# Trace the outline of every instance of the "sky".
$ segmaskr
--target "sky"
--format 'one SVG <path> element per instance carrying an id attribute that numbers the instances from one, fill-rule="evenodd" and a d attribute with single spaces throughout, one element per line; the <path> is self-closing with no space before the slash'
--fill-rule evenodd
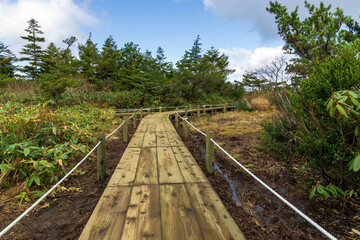
<path id="1" fill-rule="evenodd" d="M 264 66 L 283 53 L 282 48 L 283 40 L 278 36 L 274 16 L 266 11 L 266 7 L 270 5 L 268 0 L 127 0 L 0 0 L 0 41 L 6 44 L 17 56 L 21 48 L 27 42 L 19 37 L 26 34 L 24 30 L 28 27 L 27 20 L 34 18 L 38 21 L 46 39 L 44 47 L 52 41 L 58 46 L 64 47 L 62 40 L 71 36 L 76 36 L 79 43 L 83 43 L 91 31 L 93 39 L 98 45 L 99 50 L 108 36 L 112 35 L 120 48 L 127 42 L 133 42 L 139 45 L 142 51 L 148 50 L 155 54 L 159 45 L 163 48 L 168 61 L 175 63 L 184 55 L 185 50 L 190 49 L 197 35 L 200 35 L 202 46 L 204 52 L 213 46 L 229 56 L 230 68 L 237 70 L 229 79 L 234 80 L 241 80 L 241 76 L 245 71 Z M 343 9 L 346 15 L 352 16 L 355 20 L 359 21 L 360 10 L 360 0 L 325 0 L 325 4 L 332 4 L 333 8 L 338 6 Z M 279 2 L 285 4 L 291 12 L 298 4 L 300 16 L 307 16 L 303 1 L 293 0 L 279 0 Z M 318 6 L 319 0 L 308 0 Z"/>

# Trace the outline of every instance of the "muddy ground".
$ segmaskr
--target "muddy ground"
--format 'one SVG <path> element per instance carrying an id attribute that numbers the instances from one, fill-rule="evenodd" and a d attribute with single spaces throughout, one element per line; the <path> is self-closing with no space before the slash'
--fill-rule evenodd
<path id="1" fill-rule="evenodd" d="M 256 116 L 252 113 L 245 114 L 241 113 L 218 113 L 218 114 L 197 119 L 197 117 L 190 117 L 190 122 L 204 131 L 211 130 L 215 132 L 215 140 L 226 150 L 258 177 L 290 202 L 339 239 L 360 239 L 360 235 L 354 232 L 360 231 L 360 219 L 358 209 L 350 213 L 343 210 L 343 206 L 334 202 L 315 199 L 310 200 L 308 183 L 312 178 L 312 173 L 308 170 L 301 167 L 288 167 L 286 163 L 280 161 L 260 150 L 260 140 L 257 135 L 263 131 L 259 123 L 272 117 L 272 113 Z M 247 174 L 220 150 L 215 149 L 215 175 L 209 175 L 206 171 L 206 141 L 204 136 L 193 130 L 186 140 L 184 137 L 183 129 L 179 127 L 178 132 L 196 160 L 239 227 L 243 232 L 247 239 L 328 239 L 315 228 Z"/>
<path id="2" fill-rule="evenodd" d="M 271 117 L 271 113 L 252 114 L 234 113 L 218 114 L 199 119 L 190 117 L 190 121 L 203 130 L 215 130 L 215 140 L 227 150 L 246 167 L 297 207 L 339 239 L 360 239 L 351 229 L 360 230 L 360 218 L 355 210 L 352 214 L 342 211 L 341 206 L 335 203 L 309 199 L 307 182 L 312 176 L 307 170 L 300 167 L 296 168 L 291 168 L 259 150 L 260 141 L 257 136 L 263 130 L 258 123 Z M 182 131 L 178 131 L 180 135 L 225 205 L 239 227 L 248 239 L 326 239 L 318 230 L 311 226 L 292 210 L 286 206 L 244 172 L 221 152 L 216 150 L 216 170 L 214 176 L 206 173 L 205 162 L 205 137 L 193 131 L 186 140 L 183 136 Z M 94 154 L 79 168 L 86 173 L 71 176 L 65 183 L 62 190 L 56 194 L 56 198 L 49 198 L 14 227 L 3 239 L 77 239 L 89 218 L 119 161 L 126 146 L 122 140 L 122 130 L 116 133 L 116 138 L 107 141 L 107 178 L 101 182 L 96 181 L 96 167 Z M 6 191 L 1 190 L 0 201 L 0 230 L 6 226 L 31 205 L 26 203 L 19 207 L 18 200 L 13 198 L 2 201 L 2 196 L 7 195 Z M 133 133 L 131 121 L 129 125 L 130 137 Z"/>
<path id="3" fill-rule="evenodd" d="M 3 239 L 24 239 L 28 240 L 33 239 L 77 239 L 80 235 L 94 209 L 121 157 L 127 145 L 123 143 L 122 128 L 111 139 L 106 141 L 106 169 L 107 177 L 102 181 L 97 181 L 96 160 L 96 150 L 78 169 L 86 173 L 70 176 L 62 185 L 62 189 L 56 194 L 55 198 L 48 198 L 29 214 L 24 218 L 7 233 Z M 0 229 L 2 230 L 32 204 L 26 203 L 20 207 L 17 199 L 11 198 L 5 198 L 6 190 L 2 190 L 4 195 L 0 199 Z M 129 132 L 130 138 L 133 133 L 132 123 L 128 124 Z"/>

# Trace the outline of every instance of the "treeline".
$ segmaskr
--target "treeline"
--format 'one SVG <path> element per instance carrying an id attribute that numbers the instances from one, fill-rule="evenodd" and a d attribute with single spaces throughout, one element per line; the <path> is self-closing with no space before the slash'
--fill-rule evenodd
<path id="1" fill-rule="evenodd" d="M 203 53 L 199 35 L 193 45 L 175 65 L 167 61 L 163 49 L 159 47 L 154 57 L 150 51 L 142 52 L 139 46 L 131 42 L 125 43 L 123 47 L 119 48 L 112 36 L 108 37 L 100 49 L 93 41 L 91 33 L 85 43 L 78 43 L 78 59 L 71 51 L 71 47 L 78 42 L 74 35 L 63 41 L 64 47 L 58 47 L 51 41 L 44 50 L 41 46 L 46 41 L 39 25 L 35 19 L 30 19 L 29 26 L 26 30 L 27 35 L 20 37 L 27 42 L 20 52 L 21 58 L 17 59 L 4 43 L 0 43 L 0 82 L 3 84 L 17 78 L 24 78 L 28 81 L 40 82 L 43 96 L 55 99 L 61 98 L 62 94 L 70 89 L 78 88 L 86 84 L 94 91 L 120 93 L 137 97 L 136 101 L 142 104 L 155 101 L 170 104 L 193 103 L 211 101 L 223 101 L 240 97 L 243 92 L 241 84 L 228 82 L 228 76 L 235 71 L 229 68 L 229 61 L 227 56 L 220 53 L 218 49 L 212 48 Z M 15 67 L 18 61 L 26 63 L 21 67 Z M 22 72 L 23 76 L 17 75 L 18 71 Z"/>

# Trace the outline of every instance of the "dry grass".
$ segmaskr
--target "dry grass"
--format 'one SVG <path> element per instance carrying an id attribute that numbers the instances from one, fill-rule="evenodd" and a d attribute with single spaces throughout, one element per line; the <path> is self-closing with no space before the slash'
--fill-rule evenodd
<path id="1" fill-rule="evenodd" d="M 256 97 L 251 100 L 251 105 L 255 110 L 262 111 L 266 111 L 271 109 L 271 105 L 269 100 L 267 98 L 263 97 Z"/>
<path id="2" fill-rule="evenodd" d="M 274 111 L 255 111 L 253 112 L 234 112 L 220 113 L 213 115 L 209 117 L 202 117 L 197 120 L 193 119 L 191 120 L 192 124 L 197 127 L 201 130 L 206 132 L 206 131 L 215 129 L 219 129 L 221 135 L 230 137 L 234 135 L 247 134 L 257 133 L 262 131 L 263 129 L 260 124 L 261 122 L 269 120 L 277 113 Z"/>

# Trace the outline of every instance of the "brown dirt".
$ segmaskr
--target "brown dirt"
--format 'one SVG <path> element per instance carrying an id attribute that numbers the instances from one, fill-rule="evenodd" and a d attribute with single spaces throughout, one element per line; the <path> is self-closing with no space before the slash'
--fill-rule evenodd
<path id="1" fill-rule="evenodd" d="M 111 139 L 106 141 L 106 157 L 107 177 L 102 181 L 97 181 L 96 162 L 96 152 L 89 157 L 89 161 L 85 161 L 79 168 L 84 174 L 73 175 L 64 181 L 61 192 L 56 193 L 55 198 L 47 198 L 45 202 L 34 210 L 24 218 L 7 233 L 3 239 L 77 239 L 80 235 L 106 186 L 120 159 L 127 145 L 123 143 L 122 136 L 122 127 Z M 14 199 L 11 201 L 0 205 L 0 227 L 1 231 L 26 209 L 32 204 L 27 202 L 20 207 L 17 200 Z M 129 135 L 131 138 L 133 131 L 131 120 L 129 126 Z"/>
<path id="2" fill-rule="evenodd" d="M 256 117 L 252 114 L 241 116 L 242 125 L 247 125 L 246 129 L 239 130 L 239 119 L 233 116 L 236 113 L 227 113 L 230 115 L 222 114 L 217 114 L 212 117 L 206 117 L 199 120 L 195 117 L 190 117 L 190 121 L 204 131 L 212 129 L 215 133 L 215 140 L 253 173 L 290 202 L 339 239 L 360 239 L 351 229 L 359 230 L 360 222 L 359 214 L 355 211 L 350 214 L 343 211 L 342 205 L 335 202 L 314 199 L 310 201 L 308 185 L 313 173 L 301 167 L 290 167 L 258 149 L 261 143 L 257 136 L 262 130 L 259 124 L 261 118 L 266 120 L 266 116 Z M 206 175 L 217 193 L 247 239 L 327 239 L 320 232 L 247 174 L 221 151 L 216 148 L 215 153 L 215 162 L 223 174 L 216 170 L 215 175 L 211 175 L 206 172 L 205 158 L 206 152 L 206 144 L 205 137 L 193 130 L 188 138 L 184 139 L 182 128 L 178 128 L 178 133 Z M 234 201 L 234 193 L 238 198 L 238 202 Z M 229 129 L 219 127 L 226 124 Z M 233 190 L 229 187 L 231 182 Z"/>

